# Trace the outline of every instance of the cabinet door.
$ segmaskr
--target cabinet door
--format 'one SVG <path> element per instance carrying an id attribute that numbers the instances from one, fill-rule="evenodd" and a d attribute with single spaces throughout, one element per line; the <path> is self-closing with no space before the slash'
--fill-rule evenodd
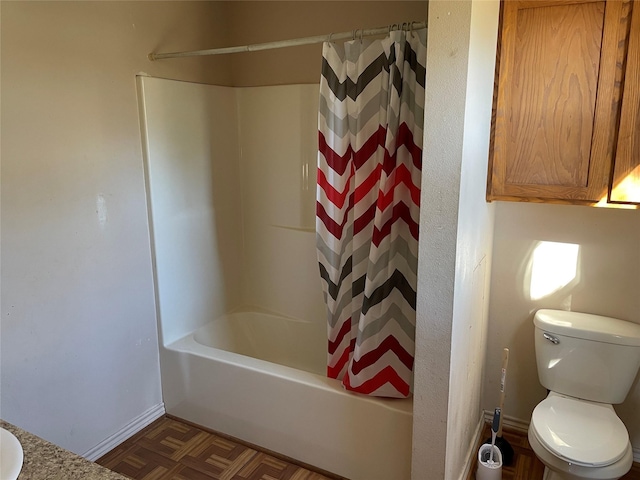
<path id="1" fill-rule="evenodd" d="M 640 203 L 640 1 L 636 0 L 633 5 L 631 24 L 625 75 L 621 114 L 610 201 Z"/>
<path id="2" fill-rule="evenodd" d="M 500 52 L 490 168 L 488 199 L 539 201 L 556 201 L 572 203 L 597 202 L 607 197 L 614 145 L 612 139 L 616 129 L 615 88 L 616 64 L 620 39 L 625 39 L 625 24 L 621 22 L 622 2 L 618 0 L 601 1 L 577 0 L 553 1 L 542 0 L 522 1 L 505 0 L 502 4 Z"/>

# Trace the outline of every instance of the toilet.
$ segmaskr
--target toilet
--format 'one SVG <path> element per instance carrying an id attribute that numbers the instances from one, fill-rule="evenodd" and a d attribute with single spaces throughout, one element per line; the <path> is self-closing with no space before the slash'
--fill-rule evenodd
<path id="1" fill-rule="evenodd" d="M 543 309 L 534 315 L 536 359 L 540 383 L 549 390 L 548 396 L 534 408 L 528 434 L 529 443 L 535 454 L 545 466 L 544 480 L 579 480 L 584 479 L 617 480 L 630 470 L 634 458 L 627 429 L 611 406 L 624 401 L 640 367 L 640 325 L 625 321 L 591 314 Z"/>

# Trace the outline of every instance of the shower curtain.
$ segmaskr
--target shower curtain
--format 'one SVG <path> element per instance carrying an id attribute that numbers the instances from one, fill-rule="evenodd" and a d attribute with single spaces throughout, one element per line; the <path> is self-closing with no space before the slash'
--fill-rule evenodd
<path id="1" fill-rule="evenodd" d="M 319 266 L 328 314 L 329 334 L 327 373 L 329 377 L 340 379 L 347 390 L 375 396 L 403 398 L 410 395 L 413 377 L 419 212 L 426 49 L 426 29 L 414 31 L 392 31 L 386 39 L 370 41 L 359 39 L 341 45 L 324 43 L 320 97 L 316 235 Z"/>

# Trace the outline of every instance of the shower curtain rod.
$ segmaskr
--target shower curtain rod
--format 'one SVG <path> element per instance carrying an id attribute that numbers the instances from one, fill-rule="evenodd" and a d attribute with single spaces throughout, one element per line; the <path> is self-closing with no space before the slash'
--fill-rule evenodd
<path id="1" fill-rule="evenodd" d="M 150 53 L 147 58 L 151 61 L 170 58 L 226 54 L 266 50 L 294 46 L 306 45 L 350 38 L 354 39 L 359 38 L 378 35 L 401 29 L 406 30 L 422 29 L 427 27 L 427 21 L 415 22 L 408 22 L 370 29 L 357 29 L 352 31 L 333 34 L 313 36 L 309 37 L 241 46 L 220 48 L 192 51 L 164 53 Z"/>

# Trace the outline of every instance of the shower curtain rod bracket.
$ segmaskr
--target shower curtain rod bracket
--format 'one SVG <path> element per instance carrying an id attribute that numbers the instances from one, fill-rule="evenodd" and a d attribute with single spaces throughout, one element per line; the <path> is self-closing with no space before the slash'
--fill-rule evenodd
<path id="1" fill-rule="evenodd" d="M 295 46 L 307 45 L 344 39 L 351 39 L 355 40 L 356 34 L 361 39 L 365 36 L 372 36 L 386 34 L 393 30 L 405 30 L 411 32 L 418 29 L 427 28 L 427 21 L 414 21 L 400 24 L 396 24 L 370 29 L 358 29 L 347 32 L 323 35 L 287 40 L 232 47 L 227 47 L 193 51 L 162 53 L 148 53 L 148 60 L 153 61 L 171 58 L 214 55 L 260 51 Z"/>

